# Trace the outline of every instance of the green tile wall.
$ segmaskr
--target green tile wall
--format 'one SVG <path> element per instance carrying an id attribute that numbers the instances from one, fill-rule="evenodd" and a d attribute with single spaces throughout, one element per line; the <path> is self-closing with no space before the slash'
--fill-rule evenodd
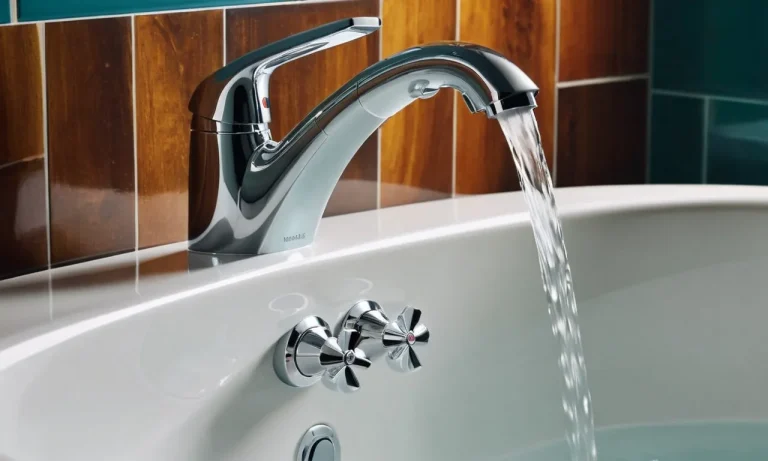
<path id="1" fill-rule="evenodd" d="M 702 150 L 704 142 L 704 119 L 703 115 L 704 103 L 700 98 L 681 97 L 662 95 L 655 95 L 652 99 L 652 108 L 653 114 L 651 126 L 652 133 L 650 167 L 650 183 L 700 183 L 702 179 L 702 167 L 703 159 Z"/>
<path id="2" fill-rule="evenodd" d="M 758 98 L 768 97 L 768 0 L 656 0 L 654 4 L 653 81 L 656 88 L 739 97 Z"/>
<path id="3" fill-rule="evenodd" d="M 29 21 L 90 16 L 170 10 L 261 3 L 271 3 L 282 0 L 64 0 L 60 1 L 42 0 L 18 0 L 18 13 L 20 21 Z"/>
<path id="4" fill-rule="evenodd" d="M 708 164 L 707 183 L 731 184 L 768 185 L 768 105 L 749 104 L 734 102 L 716 102 L 711 103 L 709 115 L 707 160 Z"/>
<path id="5" fill-rule="evenodd" d="M 651 182 L 678 183 L 701 182 L 727 184 L 751 184 L 768 185 L 768 0 L 655 0 L 653 5 L 652 74 L 652 107 L 649 178 Z"/>
<path id="6" fill-rule="evenodd" d="M 10 7 L 9 3 L 0 0 L 0 24 L 6 23 L 10 22 Z"/>

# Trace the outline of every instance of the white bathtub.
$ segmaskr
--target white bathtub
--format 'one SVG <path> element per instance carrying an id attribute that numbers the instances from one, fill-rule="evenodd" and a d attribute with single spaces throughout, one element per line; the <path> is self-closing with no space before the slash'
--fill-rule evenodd
<path id="1" fill-rule="evenodd" d="M 566 428 L 560 398 L 556 345 L 549 323 L 532 234 L 520 193 L 449 200 L 324 219 L 314 247 L 188 271 L 182 245 L 163 247 L 0 282 L 0 461 L 179 460 L 293 460 L 300 436 L 314 423 L 327 422 L 337 430 L 344 460 L 389 461 L 394 457 L 411 460 L 486 461 L 514 459 L 562 438 Z M 557 192 L 573 272 L 597 427 L 605 428 L 716 421 L 766 421 L 768 415 L 768 188 L 693 186 L 638 186 L 564 189 Z M 334 393 L 320 384 L 304 389 L 291 388 L 279 381 L 272 369 L 272 347 L 279 337 L 304 317 L 317 314 L 332 324 L 358 299 L 377 300 L 392 317 L 407 303 L 421 309 L 431 333 L 430 344 L 419 352 L 425 367 L 415 373 L 397 374 L 379 360 L 359 377 L 363 387 L 355 394 Z"/>

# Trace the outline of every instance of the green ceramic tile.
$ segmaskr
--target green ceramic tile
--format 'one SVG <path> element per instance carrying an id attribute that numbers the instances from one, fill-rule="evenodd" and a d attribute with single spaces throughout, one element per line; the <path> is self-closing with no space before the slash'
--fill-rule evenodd
<path id="1" fill-rule="evenodd" d="M 143 12 L 148 12 L 178 9 L 198 8 L 261 3 L 270 3 L 283 0 L 64 0 L 60 1 L 42 0 L 18 0 L 18 10 L 20 20 L 26 21 L 106 15 Z"/>
<path id="2" fill-rule="evenodd" d="M 753 98 L 768 98 L 768 3 L 764 0 L 656 0 L 654 4 L 653 41 L 653 80 L 655 88 L 659 88 L 711 94 Z"/>
<path id="3" fill-rule="evenodd" d="M 703 123 L 703 100 L 699 98 L 680 97 L 663 95 L 653 95 L 652 102 L 650 169 L 650 183 L 702 183 L 703 142 L 704 130 Z"/>
<path id="4" fill-rule="evenodd" d="M 10 5 L 8 1 L 4 0 L 0 0 L 0 24 L 6 23 L 10 22 Z"/>
<path id="5" fill-rule="evenodd" d="M 719 184 L 739 184 L 768 185 L 768 105 L 764 105 L 714 101 L 710 104 L 708 138 L 708 167 L 707 182 Z"/>

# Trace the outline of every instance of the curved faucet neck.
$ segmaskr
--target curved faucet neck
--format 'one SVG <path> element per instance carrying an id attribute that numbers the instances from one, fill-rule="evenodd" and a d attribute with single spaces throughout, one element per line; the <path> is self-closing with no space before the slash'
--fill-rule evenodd
<path id="1" fill-rule="evenodd" d="M 217 203 L 216 210 L 227 207 L 226 218 L 216 220 L 215 209 L 208 226 L 198 235 L 191 235 L 190 249 L 209 252 L 264 254 L 300 247 L 311 243 L 329 198 L 343 171 L 355 153 L 383 122 L 418 98 L 429 98 L 446 86 L 460 91 L 471 112 L 485 112 L 490 118 L 505 110 L 535 106 L 534 97 L 538 89 L 528 77 L 508 60 L 486 48 L 461 43 L 442 43 L 407 50 L 366 69 L 330 96 L 314 110 L 280 142 L 269 141 L 261 143 L 252 135 L 244 134 L 216 140 L 219 146 L 224 146 L 229 155 L 219 161 L 220 179 L 227 184 L 225 195 Z"/>

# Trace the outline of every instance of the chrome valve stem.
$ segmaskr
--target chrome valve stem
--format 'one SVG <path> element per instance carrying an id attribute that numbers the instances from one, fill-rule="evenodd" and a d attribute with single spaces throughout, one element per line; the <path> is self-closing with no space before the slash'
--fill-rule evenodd
<path id="1" fill-rule="evenodd" d="M 357 347 L 362 339 L 362 335 L 356 330 L 342 329 L 337 337 L 333 336 L 327 323 L 319 317 L 311 316 L 301 321 L 278 341 L 274 354 L 273 364 L 278 377 L 287 384 L 296 387 L 307 387 L 321 380 L 328 388 L 349 394 L 359 389 L 360 384 L 354 370 L 356 368 L 367 369 L 371 364 L 364 352 Z"/>

